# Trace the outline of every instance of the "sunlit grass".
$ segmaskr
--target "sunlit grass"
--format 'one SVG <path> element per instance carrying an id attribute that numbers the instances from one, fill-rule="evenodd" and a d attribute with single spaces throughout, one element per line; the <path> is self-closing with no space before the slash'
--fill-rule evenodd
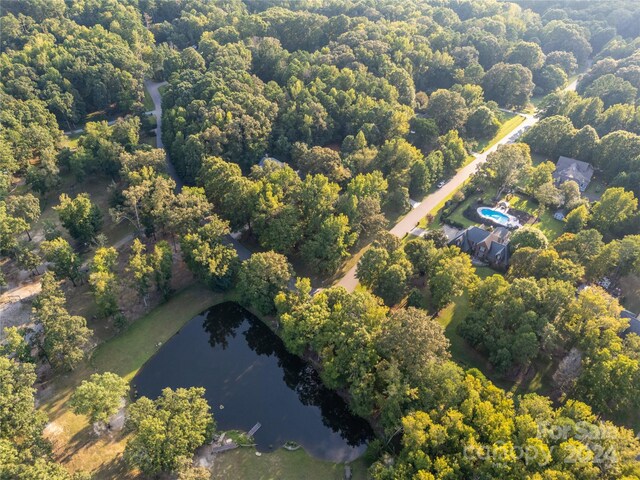
<path id="1" fill-rule="evenodd" d="M 477 148 L 480 153 L 484 152 L 490 148 L 507 135 L 524 121 L 526 118 L 518 114 L 504 113 L 502 114 L 509 117 L 502 125 L 494 137 L 490 139 L 483 140 L 478 142 Z"/>
<path id="2" fill-rule="evenodd" d="M 172 298 L 132 324 L 124 332 L 99 346 L 93 353 L 89 361 L 81 365 L 72 373 L 55 377 L 48 387 L 53 391 L 46 396 L 40 407 L 48 416 L 51 423 L 47 435 L 53 444 L 55 457 L 73 471 L 81 470 L 94 472 L 94 479 L 135 478 L 123 463 L 121 455 L 128 437 L 122 433 L 97 437 L 84 417 L 73 414 L 68 408 L 68 400 L 74 388 L 92 373 L 110 371 L 118 374 L 130 381 L 149 358 L 172 336 L 194 316 L 216 303 L 235 298 L 233 294 L 217 294 L 199 284 L 192 285 L 175 294 Z"/>
<path id="3" fill-rule="evenodd" d="M 540 229 L 547 237 L 550 241 L 554 240 L 562 234 L 564 230 L 564 222 L 558 220 L 553 217 L 555 210 L 553 209 L 546 209 L 540 216 L 538 221 L 534 225 Z M 537 203 L 532 200 L 516 194 L 509 199 L 509 203 L 512 208 L 524 211 L 537 218 L 539 207 Z"/>
<path id="4" fill-rule="evenodd" d="M 255 448 L 241 448 L 224 453 L 217 458 L 214 463 L 212 480 L 242 479 L 261 480 L 341 480 L 345 478 L 345 469 L 343 464 L 337 464 L 316 459 L 308 455 L 301 449 L 294 451 L 288 451 L 282 448 L 270 453 L 264 453 L 257 457 Z M 362 458 L 350 463 L 353 480 L 366 480 L 367 476 L 367 466 Z"/>
<path id="5" fill-rule="evenodd" d="M 144 98 L 143 103 L 145 111 L 151 111 L 155 109 L 155 106 L 152 99 L 150 94 L 147 89 L 145 84 L 144 89 Z"/>

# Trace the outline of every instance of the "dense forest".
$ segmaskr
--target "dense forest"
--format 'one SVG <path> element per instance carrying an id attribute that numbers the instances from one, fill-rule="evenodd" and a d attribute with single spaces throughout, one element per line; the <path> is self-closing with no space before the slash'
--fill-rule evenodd
<path id="1" fill-rule="evenodd" d="M 182 479 L 211 478 L 211 472 L 191 464 L 195 449 L 212 440 L 216 427 L 202 388 L 166 390 L 156 399 L 130 397 L 129 377 L 96 368 L 95 349 L 128 332 L 145 314 L 164 308 L 184 289 L 199 284 L 260 314 L 293 353 L 312 363 L 326 386 L 337 391 L 377 432 L 366 452 L 369 479 L 639 479 L 640 337 L 631 327 L 627 309 L 639 302 L 619 292 L 640 274 L 640 7 L 635 1 L 357 0 L 23 0 L 3 3 L 0 26 L 0 294 L 0 438 L 0 479 L 91 479 L 97 464 L 83 465 L 51 438 L 52 411 L 66 409 L 103 429 L 126 402 L 125 446 L 103 458 L 152 478 L 167 472 Z M 510 233 L 508 269 L 489 271 L 445 235 L 448 228 L 465 229 L 481 199 L 494 205 L 522 198 L 531 212 L 511 210 L 525 225 Z M 401 238 L 387 230 L 486 151 L 469 178 L 425 216 L 422 233 Z M 558 156 L 589 163 L 596 188 L 556 180 Z M 518 138 L 490 149 L 523 119 L 531 122 Z M 354 267 L 360 287 L 352 291 L 334 283 Z M 41 392 L 72 383 L 72 391 L 49 398 Z M 35 288 L 26 299 L 16 292 L 28 284 Z M 456 327 L 441 321 L 455 310 Z M 25 319 L 17 315 L 21 302 L 29 310 Z"/>

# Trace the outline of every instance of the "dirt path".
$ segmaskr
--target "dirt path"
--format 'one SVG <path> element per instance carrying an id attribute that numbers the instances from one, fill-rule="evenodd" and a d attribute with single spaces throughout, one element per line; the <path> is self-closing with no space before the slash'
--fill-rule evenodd
<path id="1" fill-rule="evenodd" d="M 4 327 L 25 325 L 31 322 L 31 303 L 33 299 L 41 290 L 41 284 L 39 279 L 23 284 L 22 284 L 3 293 L 0 297 L 0 340 L 3 336 Z"/>

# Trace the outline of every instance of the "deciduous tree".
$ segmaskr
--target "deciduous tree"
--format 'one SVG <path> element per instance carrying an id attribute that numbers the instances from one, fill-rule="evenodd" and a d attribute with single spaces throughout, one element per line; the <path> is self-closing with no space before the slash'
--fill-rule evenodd
<path id="1" fill-rule="evenodd" d="M 106 372 L 101 374 L 96 373 L 91 375 L 88 380 L 83 380 L 81 384 L 75 389 L 70 399 L 70 405 L 75 414 L 86 415 L 91 423 L 107 423 L 110 417 L 117 413 L 129 388 L 128 383 L 122 377 L 110 372 Z"/>
<path id="2" fill-rule="evenodd" d="M 18 244 L 16 236 L 27 229 L 28 225 L 26 221 L 20 218 L 12 216 L 8 213 L 6 204 L 4 201 L 0 201 L 0 253 L 8 254 L 14 250 Z"/>
<path id="3" fill-rule="evenodd" d="M 205 392 L 203 388 L 192 387 L 188 389 L 180 388 L 174 391 L 166 387 L 155 401 L 143 396 L 129 407 L 126 426 L 133 436 L 128 442 L 124 454 L 125 460 L 133 467 L 138 468 L 148 475 L 157 475 L 163 472 L 171 473 L 176 471 L 184 457 L 191 457 L 196 449 L 209 440 L 213 434 L 215 425 L 209 406 L 204 396 Z"/>
<path id="4" fill-rule="evenodd" d="M 247 304 L 255 308 L 262 314 L 269 314 L 275 311 L 274 299 L 278 293 L 287 289 L 293 274 L 293 270 L 285 256 L 273 252 L 266 252 L 262 253 L 255 253 L 247 260 L 242 263 L 238 273 L 238 282 L 237 286 L 243 300 Z"/>
<path id="5" fill-rule="evenodd" d="M 483 78 L 482 83 L 486 98 L 497 102 L 502 105 L 508 106 L 519 107 L 526 105 L 530 98 L 534 87 L 531 71 L 523 65 L 515 64 L 497 63 L 488 70 Z"/>
<path id="6" fill-rule="evenodd" d="M 473 287 L 477 283 L 478 279 L 469 256 L 465 254 L 461 254 L 451 257 L 445 257 L 436 264 L 433 275 L 429 280 L 429 285 L 431 292 L 433 305 L 438 310 L 444 307 L 455 297 L 462 294 L 465 288 Z"/>
<path id="7" fill-rule="evenodd" d="M 489 154 L 486 161 L 478 167 L 477 177 L 478 181 L 487 186 L 497 188 L 496 197 L 500 197 L 505 190 L 512 188 L 523 180 L 531 167 L 531 157 L 528 145 L 521 143 L 513 143 L 499 146 L 497 150 Z"/>
<path id="8" fill-rule="evenodd" d="M 13 217 L 24 220 L 29 225 L 36 221 L 41 215 L 40 203 L 37 197 L 27 192 L 26 194 L 9 196 L 6 201 L 7 213 Z M 32 239 L 28 228 L 26 232 L 30 241 Z"/>
<path id="9" fill-rule="evenodd" d="M 91 202 L 89 194 L 85 193 L 80 193 L 73 199 L 63 193 L 59 198 L 60 204 L 54 208 L 58 213 L 62 224 L 73 238 L 83 243 L 89 243 L 95 238 L 102 226 L 102 214 L 96 205 Z"/>
<path id="10" fill-rule="evenodd" d="M 453 129 L 459 130 L 464 126 L 469 112 L 465 100 L 459 93 L 444 89 L 440 89 L 431 94 L 428 105 L 426 109 L 426 115 L 434 119 L 441 133 L 443 134 Z"/>
<path id="11" fill-rule="evenodd" d="M 626 191 L 622 188 L 618 187 L 608 188 L 603 194 L 599 201 L 594 204 L 591 210 L 590 224 L 604 234 L 609 234 L 613 228 L 625 220 L 637 210 L 638 202 L 633 193 Z"/>
<path id="12" fill-rule="evenodd" d="M 146 306 L 147 304 L 147 296 L 150 286 L 153 270 L 149 257 L 145 252 L 145 247 L 140 240 L 136 238 L 133 242 L 131 249 L 131 254 L 125 271 L 131 276 L 131 282 Z"/>
<path id="13" fill-rule="evenodd" d="M 70 315 L 66 309 L 64 296 L 52 273 L 48 272 L 43 276 L 41 292 L 34 303 L 34 314 L 37 322 L 42 325 L 44 340 L 42 346 L 48 360 L 54 368 L 71 370 L 76 367 L 85 355 L 84 348 L 92 332 L 86 326 L 86 321 L 83 317 Z"/>
<path id="14" fill-rule="evenodd" d="M 588 223 L 590 218 L 590 214 L 588 209 L 586 205 L 580 205 L 569 212 L 566 218 L 565 230 L 568 232 L 576 233 L 585 228 Z"/>
<path id="15" fill-rule="evenodd" d="M 348 218 L 342 214 L 338 214 L 326 218 L 321 224 L 317 233 L 311 238 L 305 241 L 301 248 L 302 255 L 309 264 L 323 274 L 327 274 L 335 272 L 338 268 L 343 260 L 349 255 L 348 249 L 355 243 L 357 236 L 350 228 Z"/>
<path id="16" fill-rule="evenodd" d="M 167 299 L 171 290 L 171 284 L 173 261 L 173 257 L 169 243 L 165 241 L 161 241 L 155 244 L 150 261 L 153 270 L 156 287 L 162 294 L 165 299 Z"/>
<path id="17" fill-rule="evenodd" d="M 511 249 L 515 251 L 520 248 L 527 247 L 535 249 L 546 249 L 549 243 L 547 238 L 543 232 L 538 228 L 534 226 L 525 226 L 520 228 L 511 236 L 509 244 Z"/>
<path id="18" fill-rule="evenodd" d="M 94 297 L 100 313 L 103 317 L 107 317 L 116 313 L 118 306 L 118 300 L 119 286 L 115 271 L 118 253 L 114 247 L 100 247 L 95 252 L 93 261 L 90 268 L 89 281 Z"/>
<path id="19" fill-rule="evenodd" d="M 80 259 L 66 240 L 61 237 L 51 240 L 43 241 L 41 245 L 41 250 L 44 255 L 45 260 L 51 264 L 50 266 L 52 270 L 59 279 L 66 278 L 72 281 L 73 285 L 76 286 L 76 282 L 80 276 Z"/>
<path id="20" fill-rule="evenodd" d="M 180 240 L 182 254 L 186 263 L 195 275 L 203 280 L 212 287 L 227 288 L 231 285 L 237 264 L 237 254 L 234 248 L 223 243 L 223 237 L 229 234 L 229 223 L 213 215 L 207 219 L 207 223 L 194 232 L 188 233 Z"/>

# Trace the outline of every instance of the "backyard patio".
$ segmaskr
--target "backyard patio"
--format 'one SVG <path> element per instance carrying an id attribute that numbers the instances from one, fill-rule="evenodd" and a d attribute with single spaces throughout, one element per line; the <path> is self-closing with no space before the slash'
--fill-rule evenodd
<path id="1" fill-rule="evenodd" d="M 498 202 L 491 201 L 495 192 L 486 191 L 473 193 L 456 205 L 451 204 L 440 210 L 428 227 L 431 229 L 440 228 L 445 224 L 456 228 L 460 230 L 482 224 L 497 225 L 475 213 L 480 206 L 494 207 L 502 203 L 508 203 L 507 214 L 518 218 L 521 225 L 531 224 L 536 226 L 542 230 L 551 242 L 563 233 L 564 222 L 554 218 L 555 209 L 544 209 L 541 213 L 536 201 L 523 194 L 517 193 L 507 194 Z"/>

